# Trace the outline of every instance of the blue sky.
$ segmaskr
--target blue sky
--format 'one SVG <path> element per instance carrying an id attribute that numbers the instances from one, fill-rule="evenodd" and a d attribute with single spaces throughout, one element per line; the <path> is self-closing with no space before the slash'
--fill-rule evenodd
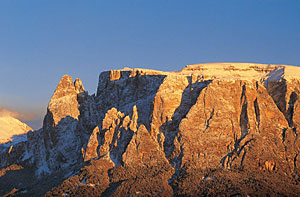
<path id="1" fill-rule="evenodd" d="M 0 5 L 0 107 L 24 113 L 35 113 L 39 123 L 46 111 L 47 104 L 53 92 L 61 77 L 65 74 L 81 78 L 86 89 L 91 93 L 95 93 L 99 73 L 104 70 L 118 69 L 126 66 L 148 68 L 163 70 L 178 70 L 189 64 L 209 62 L 252 62 L 282 64 L 300 65 L 300 0 L 222 0 L 218 1 L 212 0 L 200 1 L 154 0 L 98 1 L 54 0 L 48 1 L 44 0 L 34 1 L 2 0 Z"/>

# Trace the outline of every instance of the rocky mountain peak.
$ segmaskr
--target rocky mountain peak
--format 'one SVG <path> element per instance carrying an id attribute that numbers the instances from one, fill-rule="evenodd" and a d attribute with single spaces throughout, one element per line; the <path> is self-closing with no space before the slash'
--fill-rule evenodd
<path id="1" fill-rule="evenodd" d="M 84 92 L 84 88 L 80 79 L 76 79 L 74 83 L 73 80 L 71 76 L 65 75 L 64 75 L 58 85 L 49 103 L 48 108 L 48 113 L 50 113 L 53 118 L 54 122 L 56 126 L 60 120 L 68 116 L 73 117 L 71 118 L 77 119 L 80 113 L 78 109 L 79 104 L 78 103 L 77 98 L 78 94 Z"/>
<path id="2" fill-rule="evenodd" d="M 72 77 L 67 75 L 64 75 L 61 79 L 57 86 L 51 99 L 50 102 L 51 104 L 51 101 L 68 95 L 74 93 L 75 88 Z"/>
<path id="3" fill-rule="evenodd" d="M 78 95 L 79 94 L 83 92 L 85 92 L 85 90 L 82 83 L 81 79 L 77 78 L 76 78 L 74 83 L 75 89 Z"/>

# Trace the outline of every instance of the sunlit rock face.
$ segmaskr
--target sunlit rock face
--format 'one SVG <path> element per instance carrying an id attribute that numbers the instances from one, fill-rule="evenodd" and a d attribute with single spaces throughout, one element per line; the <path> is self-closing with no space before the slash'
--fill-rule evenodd
<path id="1" fill-rule="evenodd" d="M 27 188 L 27 194 L 66 195 L 84 195 L 123 196 L 148 195 L 163 196 L 204 194 L 205 195 L 235 194 L 246 195 L 299 195 L 300 189 L 297 185 L 299 181 L 299 149 L 300 143 L 298 138 L 300 122 L 299 94 L 300 68 L 292 66 L 243 63 L 212 63 L 209 64 L 188 65 L 180 71 L 166 72 L 143 69 L 133 69 L 127 68 L 102 72 L 99 76 L 98 86 L 96 95 L 88 95 L 79 79 L 74 80 L 68 76 L 63 76 L 50 100 L 42 129 L 38 131 L 28 133 L 28 141 L 19 145 L 18 151 L 13 152 L 8 148 L 2 151 L 1 155 L 7 155 L 1 164 L 2 168 L 7 170 L 12 165 L 21 165 L 25 170 L 31 168 L 30 174 L 42 185 L 38 191 L 29 183 L 21 187 Z M 9 193 L 16 186 L 12 185 L 0 190 L 1 194 Z M 48 186 L 42 186 L 46 182 Z"/>
<path id="2" fill-rule="evenodd" d="M 78 109 L 79 104 L 78 103 L 77 98 L 78 94 L 79 94 L 85 91 L 84 90 L 82 83 L 80 79 L 75 79 L 77 80 L 73 83 L 72 77 L 65 75 L 61 80 L 58 85 L 49 103 L 47 116 L 52 116 L 53 122 L 54 126 L 58 124 L 62 119 L 67 117 L 68 116 L 73 117 L 71 118 L 77 119 L 80 113 Z M 48 124 L 50 123 L 46 123 L 44 124 Z"/>

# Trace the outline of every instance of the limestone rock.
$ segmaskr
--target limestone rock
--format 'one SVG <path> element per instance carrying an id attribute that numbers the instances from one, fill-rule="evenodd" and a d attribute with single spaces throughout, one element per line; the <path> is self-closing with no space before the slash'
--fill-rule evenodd
<path id="1" fill-rule="evenodd" d="M 134 105 L 133 110 L 132 120 L 131 120 L 129 128 L 133 131 L 136 132 L 137 130 L 138 122 L 137 124 L 138 116 L 137 107 L 135 106 Z"/>
<path id="2" fill-rule="evenodd" d="M 75 83 L 76 87 L 75 87 L 71 76 L 64 75 L 58 85 L 49 103 L 48 108 L 48 112 L 47 112 L 53 119 L 54 126 L 55 125 L 57 125 L 59 121 L 68 116 L 69 116 L 75 119 L 78 119 L 79 114 L 77 97 L 78 93 L 82 92 L 84 90 L 80 80 L 77 79 Z"/>
<path id="3" fill-rule="evenodd" d="M 181 195 L 191 196 L 196 195 L 236 195 L 295 195 L 300 193 L 298 185 L 300 174 L 300 143 L 299 139 L 300 113 L 299 101 L 300 87 L 300 68 L 291 66 L 244 63 L 213 63 L 207 64 L 188 65 L 180 71 L 166 72 L 143 69 L 135 69 L 127 68 L 102 72 L 99 77 L 98 87 L 96 95 L 88 95 L 79 79 L 73 80 L 68 76 L 63 77 L 50 100 L 42 129 L 27 134 L 28 140 L 8 147 L 0 147 L 0 167 L 6 169 L 11 165 L 20 165 L 24 171 L 31 169 L 29 178 L 38 175 L 35 183 L 46 191 L 55 186 L 48 195 L 117 195 L 121 196 L 148 195 L 166 196 Z M 20 179 L 24 188 L 29 188 L 29 195 L 37 195 L 34 184 Z M 0 183 L 8 181 L 10 172 L 0 178 Z M 0 195 L 8 194 L 14 187 L 9 190 L 0 188 Z M 47 184 L 52 181 L 58 184 Z M 15 195 L 21 194 L 16 190 Z"/>
<path id="4" fill-rule="evenodd" d="M 108 110 L 103 120 L 101 126 L 102 124 L 101 130 L 97 126 L 91 135 L 87 144 L 86 150 L 84 153 L 84 160 L 87 161 L 91 159 L 99 157 L 100 158 L 105 158 L 111 161 L 116 165 L 120 165 L 122 155 L 124 152 L 128 144 L 131 139 L 134 132 L 136 132 L 138 115 L 137 110 L 135 105 L 132 110 L 132 117 L 127 116 L 123 113 L 119 111 L 115 108 Z"/>
<path id="5" fill-rule="evenodd" d="M 82 81 L 78 78 L 76 78 L 74 84 L 75 89 L 78 95 L 79 94 L 85 92 L 85 90 L 83 86 Z"/>
<path id="6" fill-rule="evenodd" d="M 125 165 L 132 166 L 141 166 L 139 165 L 146 166 L 156 166 L 160 164 L 160 163 L 167 162 L 166 157 L 165 159 L 164 154 L 160 149 L 158 144 L 155 140 L 150 134 L 148 130 L 146 129 L 144 125 L 140 125 L 139 129 L 137 131 L 133 136 L 127 148 L 122 157 L 122 159 Z"/>
<path id="7" fill-rule="evenodd" d="M 80 95 L 84 93 L 84 89 L 81 80 L 77 78 L 74 83 L 71 76 L 64 75 L 56 88 L 47 108 L 47 113 L 44 119 L 43 127 L 40 131 L 30 135 L 27 146 L 26 153 L 27 157 L 24 158 L 34 164 L 37 169 L 36 174 L 40 176 L 58 171 L 62 171 L 70 168 L 70 166 L 79 165 L 79 161 L 81 161 L 82 157 L 80 153 L 82 145 L 81 142 L 81 138 L 87 138 L 83 135 L 76 132 L 78 126 L 80 111 L 79 109 L 80 105 L 78 101 Z"/>
<path id="8" fill-rule="evenodd" d="M 86 150 L 84 154 L 84 161 L 89 161 L 87 160 L 93 159 L 99 156 L 98 155 L 97 149 L 99 144 L 98 141 L 99 131 L 99 127 L 96 127 L 93 131 L 93 132 L 90 137 L 88 142 Z"/>

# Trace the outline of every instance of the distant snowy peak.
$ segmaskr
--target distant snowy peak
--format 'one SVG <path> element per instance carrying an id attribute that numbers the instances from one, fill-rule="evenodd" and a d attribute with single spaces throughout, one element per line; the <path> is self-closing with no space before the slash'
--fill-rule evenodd
<path id="1" fill-rule="evenodd" d="M 29 127 L 29 126 L 22 122 L 17 119 L 10 116 L 0 116 L 0 144 L 5 143 L 13 140 L 13 137 L 16 135 L 26 134 L 28 131 L 33 130 L 33 129 Z"/>

